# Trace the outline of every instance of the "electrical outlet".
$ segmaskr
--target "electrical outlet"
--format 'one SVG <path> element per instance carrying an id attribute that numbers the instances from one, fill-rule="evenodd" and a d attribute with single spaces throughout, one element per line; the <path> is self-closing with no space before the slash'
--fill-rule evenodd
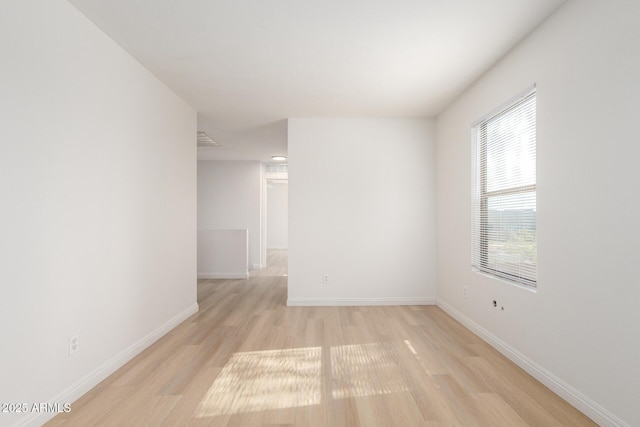
<path id="1" fill-rule="evenodd" d="M 466 299 L 468 298 L 468 290 L 467 286 L 464 286 L 463 289 L 463 298 Z"/>
<path id="2" fill-rule="evenodd" d="M 329 282 L 329 277 L 327 273 L 324 273 L 323 276 L 323 284 L 328 284 Z"/>
<path id="3" fill-rule="evenodd" d="M 69 338 L 69 356 L 73 355 L 79 351 L 79 339 L 78 335 L 74 335 Z"/>

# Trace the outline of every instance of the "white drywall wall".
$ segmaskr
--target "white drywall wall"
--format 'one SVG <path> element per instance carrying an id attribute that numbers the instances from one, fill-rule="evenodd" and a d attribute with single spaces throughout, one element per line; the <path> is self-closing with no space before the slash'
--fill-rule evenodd
<path id="1" fill-rule="evenodd" d="M 435 293 L 435 146 L 433 121 L 401 119 L 289 119 L 289 304 L 413 304 L 434 302 Z M 329 283 L 322 283 L 325 272 L 329 278 Z"/>
<path id="2" fill-rule="evenodd" d="M 288 183 L 285 181 L 272 181 L 267 184 L 267 248 L 272 249 L 286 249 L 288 246 Z"/>
<path id="3" fill-rule="evenodd" d="M 240 230 L 198 230 L 198 278 L 207 279 L 240 279 L 249 277 L 248 268 L 248 229 Z"/>
<path id="4" fill-rule="evenodd" d="M 56 0 L 3 0 L 0 16 L 0 144 L 0 252 L 1 272 L 0 324 L 3 330 L 0 351 L 0 402 L 61 403 L 85 390 L 92 383 L 187 315 L 196 309 L 196 113 L 66 1 Z M 68 356 L 68 338 L 77 333 L 81 349 L 74 356 Z M 0 426 L 29 418 L 0 412 Z M 46 414 L 33 422 L 40 426 Z"/>
<path id="5" fill-rule="evenodd" d="M 438 204 L 438 301 L 470 320 L 546 371 L 562 387 L 585 399 L 583 406 L 604 425 L 623 423 L 640 426 L 639 393 L 640 371 L 640 288 L 637 274 L 640 232 L 635 224 L 640 216 L 640 146 L 638 139 L 640 84 L 640 2 L 620 1 L 570 1 L 461 96 L 439 116 L 437 124 Z M 537 83 L 538 263 L 538 290 L 534 293 L 470 271 L 470 262 L 470 146 L 470 124 L 532 84 Z M 468 286 L 469 297 L 464 300 L 462 286 Z M 494 299 L 504 311 L 491 307 Z"/>
<path id="6" fill-rule="evenodd" d="M 261 268 L 260 253 L 261 234 L 260 230 L 261 194 L 261 164 L 257 161 L 198 161 L 198 229 L 219 229 L 223 230 L 236 229 L 249 229 L 249 263 L 251 268 Z"/>

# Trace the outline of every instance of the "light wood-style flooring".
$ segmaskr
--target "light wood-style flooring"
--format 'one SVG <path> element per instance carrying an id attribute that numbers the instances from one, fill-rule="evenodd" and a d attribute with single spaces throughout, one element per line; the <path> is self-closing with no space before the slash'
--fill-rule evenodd
<path id="1" fill-rule="evenodd" d="M 269 266 L 246 280 L 201 280 L 198 286 L 199 312 L 179 326 L 72 405 L 72 413 L 58 415 L 47 426 L 259 426 L 263 425 L 294 426 L 582 426 L 596 425 L 586 417 L 489 346 L 435 306 L 343 307 L 286 307 L 286 251 L 269 251 Z"/>

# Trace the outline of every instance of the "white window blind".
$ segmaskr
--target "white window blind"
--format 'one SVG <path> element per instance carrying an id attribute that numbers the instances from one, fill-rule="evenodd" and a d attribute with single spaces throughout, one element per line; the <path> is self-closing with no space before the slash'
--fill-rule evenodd
<path id="1" fill-rule="evenodd" d="M 505 108 L 483 120 L 473 127 L 472 156 L 472 265 L 474 269 L 524 285 L 535 287 L 537 280 L 536 196 L 536 96 L 535 87 Z"/>

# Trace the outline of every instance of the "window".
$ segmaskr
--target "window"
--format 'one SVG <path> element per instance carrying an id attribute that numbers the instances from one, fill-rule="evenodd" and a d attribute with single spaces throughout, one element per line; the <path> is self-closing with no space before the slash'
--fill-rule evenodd
<path id="1" fill-rule="evenodd" d="M 534 288 L 537 281 L 536 193 L 536 95 L 535 86 L 506 107 L 478 122 L 473 128 L 472 155 L 472 267 L 476 270 Z"/>

